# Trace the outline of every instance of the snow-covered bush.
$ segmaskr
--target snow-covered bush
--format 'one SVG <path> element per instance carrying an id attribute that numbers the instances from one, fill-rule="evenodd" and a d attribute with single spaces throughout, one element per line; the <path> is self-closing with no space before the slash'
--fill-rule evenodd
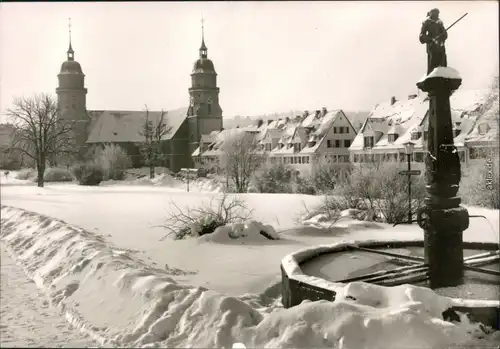
<path id="1" fill-rule="evenodd" d="M 73 167 L 72 171 L 75 177 L 80 185 L 95 186 L 99 185 L 103 180 L 104 176 L 103 174 L 104 172 L 101 166 L 97 163 L 91 162 L 83 163 L 78 164 L 74 167 Z"/>
<path id="2" fill-rule="evenodd" d="M 92 160 L 102 168 L 104 180 L 121 180 L 125 179 L 127 169 L 131 168 L 132 164 L 130 158 L 124 150 L 118 145 L 111 144 L 103 147 L 105 148 L 99 148 L 95 149 L 92 155 Z"/>
<path id="3" fill-rule="evenodd" d="M 301 194 L 312 195 L 316 195 L 317 193 L 317 189 L 312 179 L 310 178 L 305 178 L 299 175 L 297 175 L 294 181 L 294 192 Z"/>
<path id="4" fill-rule="evenodd" d="M 470 162 L 469 166 L 463 168 L 460 186 L 460 195 L 464 203 L 477 206 L 496 209 L 500 209 L 499 161 L 498 152 L 495 156 L 493 153 L 485 159 L 478 159 Z"/>
<path id="5" fill-rule="evenodd" d="M 37 177 L 37 173 L 35 169 L 31 168 L 24 168 L 26 169 L 22 169 L 17 173 L 15 178 L 21 180 L 35 180 Z"/>
<path id="6" fill-rule="evenodd" d="M 63 168 L 55 167 L 53 168 L 49 168 L 45 171 L 44 176 L 44 181 L 47 182 L 69 182 L 73 181 L 73 176 L 71 172 L 67 169 Z"/>
<path id="7" fill-rule="evenodd" d="M 331 195 L 326 198 L 325 205 L 328 209 L 341 211 L 353 208 L 355 209 L 368 210 L 374 213 L 375 219 L 389 223 L 406 222 L 407 220 L 409 208 L 408 203 L 408 177 L 399 174 L 400 166 L 396 163 L 375 163 L 371 164 L 362 164 L 354 167 L 350 175 L 342 178 Z M 423 205 L 423 201 L 425 196 L 425 184 L 423 175 L 418 176 L 412 176 L 412 213 L 415 214 L 416 210 Z"/>
<path id="8" fill-rule="evenodd" d="M 219 227 L 235 223 L 243 222 L 249 219 L 252 213 L 244 201 L 234 196 L 230 196 L 224 192 L 222 196 L 214 197 L 207 205 L 206 203 L 194 208 L 180 208 L 175 202 L 171 202 L 169 215 L 162 226 L 169 232 L 164 238 L 173 234 L 176 239 L 182 239 L 191 236 L 200 236 L 213 233 Z"/>
<path id="9" fill-rule="evenodd" d="M 345 181 L 345 178 L 349 175 L 352 170 L 352 165 L 349 163 L 337 163 L 329 159 L 324 159 L 315 165 L 315 169 L 311 178 L 314 185 L 318 193 L 328 193 L 335 189 L 336 185 L 340 182 Z"/>
<path id="10" fill-rule="evenodd" d="M 255 176 L 255 187 L 259 192 L 264 193 L 293 193 L 292 179 L 293 175 L 293 170 L 289 167 L 282 164 L 276 164 L 274 165 L 268 165 L 262 168 L 259 174 Z"/>
<path id="11" fill-rule="evenodd" d="M 22 157 L 20 153 L 15 151 L 5 150 L 0 150 L 0 169 L 13 171 L 20 170 L 22 166 Z"/>

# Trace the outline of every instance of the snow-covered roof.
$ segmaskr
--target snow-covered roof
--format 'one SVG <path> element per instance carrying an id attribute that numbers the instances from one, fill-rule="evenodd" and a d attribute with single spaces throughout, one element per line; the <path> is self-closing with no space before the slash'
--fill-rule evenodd
<path id="1" fill-rule="evenodd" d="M 393 104 L 389 101 L 376 105 L 370 114 L 364 125 L 351 144 L 350 151 L 364 150 L 364 136 L 373 135 L 375 138 L 372 150 L 389 150 L 404 149 L 403 144 L 408 141 L 414 142 L 416 148 L 423 147 L 423 133 L 426 128 L 426 120 L 428 109 L 428 100 L 424 94 L 414 98 L 397 101 Z M 464 143 L 466 136 L 470 131 L 473 126 L 479 111 L 486 100 L 487 90 L 457 90 L 450 98 L 453 121 L 461 124 L 456 128 L 461 130 L 460 134 L 455 138 L 455 144 L 460 146 Z M 398 138 L 393 142 L 389 142 L 387 135 L 393 133 L 398 134 Z M 422 133 L 419 139 L 411 140 L 411 136 L 413 132 L 420 132 Z"/>

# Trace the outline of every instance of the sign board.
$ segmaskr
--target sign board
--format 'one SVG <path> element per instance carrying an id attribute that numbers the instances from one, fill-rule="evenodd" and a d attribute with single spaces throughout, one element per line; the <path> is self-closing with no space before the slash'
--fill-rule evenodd
<path id="1" fill-rule="evenodd" d="M 400 171 L 399 174 L 402 175 L 420 175 L 421 173 L 421 171 L 419 170 L 403 170 L 405 171 Z"/>
<path id="2" fill-rule="evenodd" d="M 194 168 L 182 168 L 180 171 L 182 176 L 183 176 L 189 179 L 194 179 L 198 177 L 198 169 Z"/>

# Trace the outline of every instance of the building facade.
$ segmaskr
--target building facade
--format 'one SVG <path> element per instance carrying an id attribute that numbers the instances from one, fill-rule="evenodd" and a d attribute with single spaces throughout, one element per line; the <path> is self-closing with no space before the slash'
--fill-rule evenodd
<path id="1" fill-rule="evenodd" d="M 342 110 L 335 110 L 329 111 L 325 108 L 312 112 L 306 112 L 293 118 L 288 117 L 266 122 L 259 127 L 253 126 L 232 130 L 226 130 L 203 135 L 201 145 L 192 154 L 197 167 L 216 168 L 218 159 L 221 154 L 222 146 L 232 132 L 243 132 L 254 139 L 256 150 L 265 156 L 266 160 L 270 165 L 277 164 L 283 164 L 293 168 L 303 175 L 311 175 L 318 166 L 324 161 L 331 161 L 336 163 L 348 165 L 349 161 L 349 148 L 356 135 L 356 131 L 345 114 Z"/>
<path id="2" fill-rule="evenodd" d="M 144 139 L 142 132 L 143 126 L 146 116 L 146 110 L 135 111 L 113 110 L 87 110 L 86 101 L 87 89 L 85 85 L 85 77 L 80 63 L 75 60 L 75 53 L 72 47 L 70 32 L 70 38 L 66 61 L 62 63 L 58 78 L 59 83 L 56 90 L 60 117 L 73 123 L 74 139 L 80 149 L 80 153 L 85 153 L 89 148 L 113 144 L 119 145 L 129 154 L 134 165 L 138 167 L 142 165 L 142 159 L 139 148 Z M 165 111 L 165 121 L 167 132 L 163 137 L 161 147 L 165 159 L 163 165 L 175 172 L 184 167 L 193 167 L 193 160 L 191 155 L 199 146 L 201 135 L 222 130 L 222 110 L 219 103 L 219 87 L 217 87 L 217 76 L 213 62 L 208 58 L 204 35 L 202 27 L 202 42 L 199 51 L 199 58 L 195 61 L 191 75 L 191 86 L 188 91 L 190 103 L 188 107 Z M 148 118 L 154 122 L 158 122 L 163 111 L 148 111 Z"/>
<path id="3" fill-rule="evenodd" d="M 409 95 L 407 99 L 397 101 L 394 97 L 389 101 L 375 106 L 360 130 L 349 149 L 351 162 L 355 163 L 388 161 L 393 162 L 406 162 L 407 160 L 403 143 L 410 141 L 416 146 L 410 160 L 423 168 L 424 164 L 426 144 L 428 137 L 428 101 L 426 96 Z M 469 160 L 478 156 L 479 152 L 473 149 L 498 149 L 498 97 L 495 103 L 486 104 L 489 93 L 485 90 L 458 90 L 450 98 L 453 125 L 454 143 L 457 148 L 461 161 L 466 165 Z"/>

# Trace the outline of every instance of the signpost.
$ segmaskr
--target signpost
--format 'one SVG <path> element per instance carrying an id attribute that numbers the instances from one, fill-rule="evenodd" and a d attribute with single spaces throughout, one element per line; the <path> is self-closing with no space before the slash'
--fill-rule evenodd
<path id="1" fill-rule="evenodd" d="M 182 176 L 186 178 L 187 184 L 187 192 L 189 192 L 189 185 L 190 179 L 196 179 L 198 176 L 198 169 L 194 168 L 182 168 L 180 171 Z"/>

